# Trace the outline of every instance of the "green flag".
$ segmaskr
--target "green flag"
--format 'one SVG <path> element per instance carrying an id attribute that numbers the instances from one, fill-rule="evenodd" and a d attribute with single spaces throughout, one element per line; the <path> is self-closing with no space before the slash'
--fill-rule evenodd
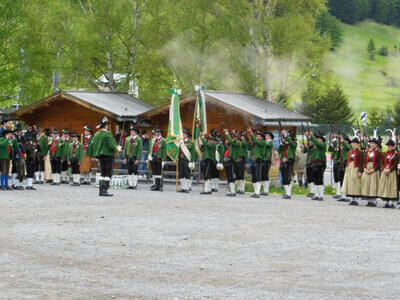
<path id="1" fill-rule="evenodd" d="M 180 113 L 179 95 L 180 91 L 176 89 L 170 89 L 170 93 L 172 94 L 170 107 L 169 114 L 169 121 L 167 141 L 166 149 L 168 155 L 173 161 L 177 161 L 179 154 L 180 149 L 190 162 L 191 158 L 190 152 L 184 143 L 182 125 Z"/>
<path id="2" fill-rule="evenodd" d="M 205 95 L 204 93 L 205 87 L 195 86 L 195 91 L 197 92 L 197 96 L 194 113 L 193 124 L 193 141 L 195 145 L 196 151 L 200 157 L 202 153 L 200 149 L 201 143 L 200 136 L 207 133 L 207 129 L 206 106 Z"/>

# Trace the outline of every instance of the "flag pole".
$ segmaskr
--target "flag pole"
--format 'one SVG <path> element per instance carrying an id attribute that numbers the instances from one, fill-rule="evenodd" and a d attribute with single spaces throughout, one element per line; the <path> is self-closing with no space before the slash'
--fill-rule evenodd
<path id="1" fill-rule="evenodd" d="M 179 157 L 176 161 L 176 192 L 178 192 L 179 178 L 179 170 L 178 165 Z"/>

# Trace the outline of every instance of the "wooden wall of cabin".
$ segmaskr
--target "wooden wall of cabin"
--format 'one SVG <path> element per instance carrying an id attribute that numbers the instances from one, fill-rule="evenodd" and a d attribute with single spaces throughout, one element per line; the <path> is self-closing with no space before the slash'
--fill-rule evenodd
<path id="1" fill-rule="evenodd" d="M 64 99 L 60 99 L 40 107 L 36 109 L 31 113 L 27 113 L 20 116 L 21 120 L 28 124 L 33 125 L 39 124 L 42 129 L 49 128 L 49 129 L 56 128 L 60 130 L 67 127 L 70 131 L 75 131 L 79 133 L 83 133 L 83 125 L 89 124 L 95 133 L 98 121 L 105 115 L 68 100 Z M 113 134 L 115 134 L 115 130 L 118 123 L 111 119 L 112 123 L 111 127 Z"/>

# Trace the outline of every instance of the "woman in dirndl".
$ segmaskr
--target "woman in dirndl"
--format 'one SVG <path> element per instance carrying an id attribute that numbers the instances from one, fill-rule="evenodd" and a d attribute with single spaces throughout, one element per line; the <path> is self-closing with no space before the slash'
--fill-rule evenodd
<path id="1" fill-rule="evenodd" d="M 381 167 L 382 172 L 379 183 L 378 196 L 384 201 L 386 201 L 385 208 L 396 208 L 395 203 L 398 199 L 397 175 L 397 171 L 399 160 L 399 154 L 395 150 L 395 144 L 392 139 L 386 143 L 388 150 L 384 155 Z"/>
<path id="2" fill-rule="evenodd" d="M 351 140 L 352 150 L 349 151 L 348 156 L 345 173 L 342 191 L 348 196 L 352 198 L 352 201 L 348 204 L 351 205 L 358 206 L 361 195 L 361 180 L 362 174 L 364 167 L 363 158 L 363 154 L 359 147 L 360 141 L 356 136 Z"/>
<path id="3" fill-rule="evenodd" d="M 368 200 L 367 207 L 376 207 L 377 203 L 376 200 L 377 196 L 380 177 L 381 157 L 383 156 L 379 150 L 380 146 L 380 141 L 373 137 L 370 141 L 370 147 L 368 151 L 364 153 L 364 171 L 361 180 L 361 192 L 362 198 Z"/>
<path id="4" fill-rule="evenodd" d="M 82 141 L 84 153 L 83 159 L 80 165 L 80 170 L 82 178 L 83 176 L 82 184 L 85 185 L 90 185 L 91 183 L 91 168 L 92 164 L 91 162 L 93 137 L 92 136 L 93 132 L 90 126 L 85 124 L 84 128 L 84 132 L 82 137 Z"/>

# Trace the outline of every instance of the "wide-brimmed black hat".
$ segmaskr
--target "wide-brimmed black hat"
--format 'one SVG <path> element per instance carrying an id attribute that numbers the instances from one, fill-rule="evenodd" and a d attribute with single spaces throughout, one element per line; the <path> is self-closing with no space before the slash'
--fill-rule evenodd
<path id="1" fill-rule="evenodd" d="M 322 139 L 325 143 L 326 141 L 326 139 L 322 133 L 318 133 L 314 136 L 318 139 Z"/>
<path id="2" fill-rule="evenodd" d="M 385 144 L 388 146 L 395 146 L 395 142 L 391 139 Z"/>
<path id="3" fill-rule="evenodd" d="M 371 138 L 369 142 L 372 143 L 374 143 L 378 145 L 378 147 L 381 147 L 381 141 L 375 138 L 372 138 L 372 140 Z"/>
<path id="4" fill-rule="evenodd" d="M 102 128 L 106 125 L 110 124 L 110 122 L 107 116 L 103 116 L 105 117 L 102 117 L 96 127 L 97 128 Z"/>
<path id="5" fill-rule="evenodd" d="M 92 130 L 90 126 L 88 125 L 86 125 L 82 128 L 86 131 L 88 131 L 92 132 Z"/>
<path id="6" fill-rule="evenodd" d="M 210 134 L 207 138 L 207 139 L 217 141 L 217 138 L 215 136 L 211 135 Z"/>
<path id="7" fill-rule="evenodd" d="M 212 128 L 210 132 L 212 136 L 213 136 L 217 137 L 219 134 L 217 129 L 213 128 Z"/>
<path id="8" fill-rule="evenodd" d="M 59 134 L 59 130 L 55 128 L 53 130 L 53 134 Z"/>
<path id="9" fill-rule="evenodd" d="M 129 130 L 132 131 L 136 131 L 138 134 L 139 130 L 138 127 L 136 125 L 132 124 L 129 126 Z"/>
<path id="10" fill-rule="evenodd" d="M 162 132 L 161 128 L 157 126 L 155 128 L 154 126 L 153 132 Z"/>
<path id="11" fill-rule="evenodd" d="M 9 129 L 5 129 L 3 132 L 3 135 L 10 134 L 8 133 L 13 133 L 13 131 Z"/>
<path id="12" fill-rule="evenodd" d="M 348 141 L 346 142 L 351 143 L 351 139 L 348 137 L 344 137 L 344 141 Z"/>
<path id="13" fill-rule="evenodd" d="M 44 132 L 46 136 L 50 136 L 51 134 L 51 132 L 49 128 L 46 128 L 44 131 Z"/>
<path id="14" fill-rule="evenodd" d="M 79 139 L 79 134 L 75 132 L 74 131 L 71 135 L 71 137 L 78 137 Z"/>
<path id="15" fill-rule="evenodd" d="M 70 132 L 68 128 L 64 128 L 62 131 L 63 134 L 70 134 Z"/>
<path id="16" fill-rule="evenodd" d="M 271 131 L 267 131 L 266 130 L 265 135 L 270 135 L 271 139 L 274 139 L 274 136 L 272 132 Z"/>
<path id="17" fill-rule="evenodd" d="M 191 136 L 191 132 L 190 129 L 186 128 L 184 128 L 183 131 L 183 133 L 185 133 L 189 136 Z"/>
<path id="18" fill-rule="evenodd" d="M 360 143 L 360 141 L 358 137 L 354 137 L 351 141 L 351 143 Z"/>

